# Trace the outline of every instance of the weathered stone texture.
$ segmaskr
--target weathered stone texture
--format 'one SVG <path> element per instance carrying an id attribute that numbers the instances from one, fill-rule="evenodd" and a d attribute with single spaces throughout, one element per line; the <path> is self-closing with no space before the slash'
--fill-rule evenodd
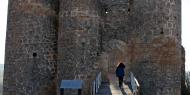
<path id="1" fill-rule="evenodd" d="M 154 39 L 149 48 L 146 49 L 146 52 L 138 52 L 144 50 L 143 48 L 136 45 L 134 49 L 137 51 L 134 54 L 135 57 L 134 58 L 131 66 L 133 71 L 137 77 L 141 85 L 141 90 L 143 94 L 151 95 L 153 94 L 157 95 L 161 95 L 161 93 L 166 93 L 163 95 L 170 95 L 171 93 L 175 95 L 179 95 L 180 93 L 181 85 L 180 87 L 181 81 L 181 64 L 182 62 L 180 56 L 180 47 L 178 47 L 178 43 L 180 45 L 174 38 L 166 37 L 159 37 Z M 145 56 L 145 54 L 151 55 L 149 56 Z M 149 90 L 146 89 L 151 89 Z"/>
<path id="2" fill-rule="evenodd" d="M 132 35 L 132 50 L 128 50 L 134 52 L 130 55 L 132 59 L 130 59 L 133 65 L 133 69 L 132 70 L 138 78 L 140 82 L 142 90 L 141 91 L 143 95 L 169 95 L 173 94 L 176 95 L 180 95 L 181 83 L 181 66 L 182 62 L 180 56 L 181 58 L 181 39 L 180 34 L 181 36 L 180 19 L 181 19 L 180 12 L 181 14 L 180 7 L 181 3 L 180 0 L 165 0 L 161 1 L 155 0 L 133 0 L 131 7 L 131 13 L 129 17 L 129 31 L 137 34 Z"/>
<path id="3" fill-rule="evenodd" d="M 183 52 L 181 52 L 181 0 L 9 0 L 8 26 L 7 31 L 5 63 L 4 88 L 4 95 L 59 95 L 59 87 L 62 79 L 80 79 L 85 81 L 83 93 L 85 95 L 90 95 L 91 83 L 98 71 L 102 71 L 103 77 L 104 80 L 108 81 L 107 76 L 108 73 L 114 73 L 119 62 L 124 62 L 126 66 L 126 72 L 132 71 L 139 81 L 141 86 L 141 95 L 180 95 L 182 79 L 184 76 L 184 67 Z M 70 95 L 73 90 L 68 90 L 66 93 Z"/>
<path id="4" fill-rule="evenodd" d="M 27 0 L 29 1 L 23 0 L 9 0 L 9 4 L 8 21 L 6 44 L 5 64 L 4 85 L 4 90 L 3 95 L 52 95 L 57 92 L 55 92 L 56 83 L 54 82 L 56 74 L 56 46 L 57 34 L 56 26 L 57 28 L 56 19 L 56 6 L 57 2 L 54 0 Z"/>
<path id="5" fill-rule="evenodd" d="M 83 92 L 88 91 L 89 94 L 91 92 L 87 90 L 90 90 L 91 82 L 88 82 L 91 78 L 95 72 L 94 64 L 96 60 L 97 55 L 99 51 L 98 49 L 99 45 L 99 32 L 98 34 L 99 26 L 99 18 L 97 8 L 96 9 L 97 1 L 95 0 L 74 0 L 76 1 L 68 0 L 63 0 L 61 1 L 60 2 L 59 23 L 58 42 L 58 85 L 61 81 L 61 79 L 80 79 L 85 81 L 85 84 Z"/>
<path id="6" fill-rule="evenodd" d="M 179 95 L 180 93 L 181 85 L 181 67 L 182 63 L 181 56 L 181 12 L 181 1 L 179 0 L 119 0 L 102 0 L 102 5 L 104 13 L 102 15 L 102 27 L 103 25 L 102 34 L 103 51 L 107 52 L 107 46 L 110 41 L 113 41 L 113 39 L 123 41 L 127 44 L 126 50 L 128 54 L 124 55 L 124 60 L 121 62 L 127 62 L 127 66 L 134 72 L 140 82 L 142 90 L 141 91 L 143 95 L 158 95 L 162 94 L 167 95 L 172 95 L 170 94 Z M 108 60 L 112 59 L 112 61 L 108 63 L 108 69 L 111 64 L 122 61 L 117 57 L 119 56 L 115 53 L 114 54 L 115 59 L 120 61 L 114 61 L 112 54 L 108 54 Z M 116 49 L 118 52 L 120 51 Z M 114 70 L 112 67 L 112 71 Z M 116 68 L 117 63 L 115 67 Z"/>

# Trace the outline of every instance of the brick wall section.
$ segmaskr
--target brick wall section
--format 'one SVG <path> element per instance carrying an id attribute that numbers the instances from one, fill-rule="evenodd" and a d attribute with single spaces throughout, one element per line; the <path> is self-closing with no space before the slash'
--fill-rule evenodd
<path id="1" fill-rule="evenodd" d="M 7 26 L 8 24 L 7 30 L 5 58 L 4 84 L 4 90 L 3 95 L 53 95 L 56 90 L 55 76 L 56 70 L 56 47 L 57 33 L 56 26 L 57 28 L 56 19 L 57 15 L 56 14 L 57 9 L 55 4 L 57 4 L 56 0 L 9 0 L 8 21 Z"/>

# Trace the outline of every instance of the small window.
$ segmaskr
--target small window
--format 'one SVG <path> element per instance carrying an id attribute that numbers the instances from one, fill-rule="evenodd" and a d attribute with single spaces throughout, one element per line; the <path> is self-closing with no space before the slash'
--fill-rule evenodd
<path id="1" fill-rule="evenodd" d="M 33 57 L 36 57 L 37 55 L 37 53 L 33 53 Z"/>
<path id="2" fill-rule="evenodd" d="M 162 27 L 160 34 L 164 34 L 164 31 L 163 33 L 164 29 Z"/>
<path id="3" fill-rule="evenodd" d="M 129 12 L 132 10 L 129 8 L 128 11 Z"/>

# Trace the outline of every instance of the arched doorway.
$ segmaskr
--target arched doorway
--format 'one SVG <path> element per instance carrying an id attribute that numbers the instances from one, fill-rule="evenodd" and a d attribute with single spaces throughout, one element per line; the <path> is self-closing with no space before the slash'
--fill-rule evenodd
<path id="1" fill-rule="evenodd" d="M 105 81 L 109 81 L 109 75 L 112 74 L 112 75 L 115 74 L 115 71 L 117 67 L 120 62 L 124 63 L 126 66 L 125 70 L 126 72 L 126 76 L 127 74 L 130 66 L 129 61 L 127 57 L 128 56 L 127 53 L 128 55 L 127 50 L 127 44 L 123 41 L 115 39 L 108 41 L 108 43 L 106 45 L 105 50 L 101 55 L 99 60 L 100 62 L 100 68 L 102 72 L 104 82 Z"/>

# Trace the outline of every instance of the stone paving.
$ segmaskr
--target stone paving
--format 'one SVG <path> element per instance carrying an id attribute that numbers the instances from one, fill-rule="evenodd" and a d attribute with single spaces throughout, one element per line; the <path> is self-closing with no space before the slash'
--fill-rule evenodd
<path id="1" fill-rule="evenodd" d="M 119 88 L 118 83 L 117 77 L 113 74 L 111 74 L 108 76 L 110 81 L 109 80 L 109 84 L 108 82 L 103 82 L 100 88 L 99 89 L 98 93 L 95 95 L 133 95 L 130 89 L 129 90 L 129 86 L 125 84 L 124 83 L 122 88 Z"/>

